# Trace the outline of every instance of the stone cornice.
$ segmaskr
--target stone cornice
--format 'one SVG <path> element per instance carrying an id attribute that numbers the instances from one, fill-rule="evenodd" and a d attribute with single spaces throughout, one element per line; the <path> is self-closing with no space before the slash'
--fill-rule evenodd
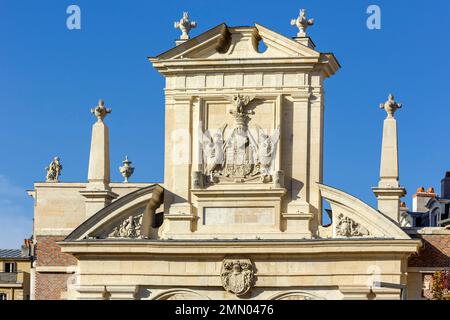
<path id="1" fill-rule="evenodd" d="M 87 184 L 88 183 L 79 182 L 35 182 L 34 185 L 35 188 L 85 188 Z"/>
<path id="2" fill-rule="evenodd" d="M 271 195 L 273 197 L 278 198 L 286 194 L 287 190 L 285 188 L 255 189 L 246 188 L 224 189 L 218 189 L 208 188 L 206 189 L 193 189 L 191 190 L 194 195 L 200 198 L 212 198 L 216 199 L 232 197 L 235 199 L 240 197 L 244 198 L 255 197 L 261 197 L 264 199 L 269 199 Z"/>
<path id="3" fill-rule="evenodd" d="M 267 254 L 294 255 L 329 254 L 344 255 L 353 254 L 362 255 L 379 254 L 408 256 L 417 252 L 421 244 L 420 240 L 407 239 L 403 240 L 389 239 L 359 239 L 337 240 L 317 239 L 315 240 L 303 240 L 293 241 L 279 240 L 269 241 L 265 240 L 253 241 L 213 241 L 209 240 L 183 241 L 169 240 L 165 241 L 151 240 L 132 240 L 128 241 L 120 240 L 87 240 L 58 242 L 63 252 L 70 253 L 76 256 L 94 254 L 117 255 L 136 255 L 143 254 L 166 255 L 178 254 L 201 255 L 250 254 Z"/>
<path id="4" fill-rule="evenodd" d="M 398 197 L 402 197 L 406 195 L 406 189 L 402 187 L 393 188 L 389 187 L 383 188 L 377 187 L 373 187 L 372 190 L 375 194 L 378 198 L 378 196 L 389 197 L 394 197 L 394 198 Z"/>
<path id="5" fill-rule="evenodd" d="M 179 74 L 186 74 L 190 73 L 195 74 L 202 73 L 233 72 L 252 71 L 250 72 L 263 71 L 275 72 L 286 71 L 290 71 L 292 72 L 301 70 L 305 71 L 311 71 L 319 64 L 323 64 L 318 57 L 294 57 L 292 58 L 262 58 L 256 59 L 252 58 L 248 59 L 200 59 L 178 60 L 164 60 L 152 63 L 153 65 L 158 71 L 164 75 Z"/>

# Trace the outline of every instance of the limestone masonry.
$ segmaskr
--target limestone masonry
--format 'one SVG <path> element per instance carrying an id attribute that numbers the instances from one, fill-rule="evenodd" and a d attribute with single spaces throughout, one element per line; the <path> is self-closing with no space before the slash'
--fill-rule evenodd
<path id="1" fill-rule="evenodd" d="M 170 50 L 148 59 L 165 79 L 165 167 L 163 183 L 135 183 L 127 181 L 134 169 L 127 157 L 121 169 L 125 182 L 110 182 L 108 118 L 115 115 L 101 99 L 92 110 L 94 116 L 87 182 L 69 183 L 59 181 L 60 163 L 58 158 L 49 166 L 47 181 L 35 183 L 31 194 L 35 202 L 34 239 L 36 244 L 35 279 L 35 299 L 380 299 L 421 298 L 423 282 L 421 276 L 422 257 L 417 255 L 422 244 L 421 238 L 430 243 L 441 243 L 441 236 L 411 236 L 400 227 L 400 199 L 406 193 L 399 180 L 397 141 L 397 125 L 393 113 L 402 106 L 391 95 L 381 107 L 387 112 L 382 137 L 380 182 L 373 190 L 378 200 L 378 211 L 351 195 L 323 183 L 323 166 L 325 81 L 342 67 L 333 53 L 319 53 L 305 31 L 315 23 L 302 9 L 298 18 L 292 20 L 293 32 L 298 28 L 297 37 L 289 38 L 260 25 L 234 27 L 221 24 L 192 38 L 191 33 L 199 27 L 186 13 L 174 26 L 181 31 L 181 36 Z M 331 225 L 322 226 L 323 200 L 330 204 Z M 415 268 L 411 277 L 408 267 L 409 257 Z M 263 51 L 259 50 L 260 41 L 268 47 Z"/>

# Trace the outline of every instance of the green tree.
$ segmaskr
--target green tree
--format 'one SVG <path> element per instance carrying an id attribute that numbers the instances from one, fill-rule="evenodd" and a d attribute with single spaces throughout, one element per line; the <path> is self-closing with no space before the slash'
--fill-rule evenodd
<path id="1" fill-rule="evenodd" d="M 441 271 L 438 271 L 433 274 L 432 293 L 433 300 L 443 300 L 444 298 L 444 290 L 443 279 L 443 275 Z"/>

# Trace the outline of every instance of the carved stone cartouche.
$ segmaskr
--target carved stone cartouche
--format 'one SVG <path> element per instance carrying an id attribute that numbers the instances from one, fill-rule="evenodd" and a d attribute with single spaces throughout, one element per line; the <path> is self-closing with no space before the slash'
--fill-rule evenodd
<path id="1" fill-rule="evenodd" d="M 237 295 L 238 296 L 243 295 L 249 291 L 254 284 L 254 272 L 253 267 L 251 261 L 247 259 L 239 260 L 233 260 L 225 259 L 222 264 L 221 277 L 222 284 L 224 289 Z"/>
<path id="2" fill-rule="evenodd" d="M 272 135 L 266 134 L 264 130 L 257 125 L 258 135 L 256 140 L 248 128 L 249 115 L 255 113 L 248 109 L 249 103 L 256 97 L 252 96 L 246 96 L 238 94 L 228 98 L 234 108 L 228 112 L 234 117 L 234 124 L 226 140 L 224 136 L 226 124 L 212 136 L 208 132 L 202 133 L 201 146 L 203 150 L 204 172 L 207 183 L 217 183 L 223 180 L 238 182 L 244 182 L 248 180 L 260 179 L 261 183 L 268 183 L 273 181 L 272 175 L 274 170 L 273 166 L 275 153 L 280 133 L 279 128 L 275 129 Z"/>
<path id="3" fill-rule="evenodd" d="M 339 214 L 338 216 L 338 220 L 336 224 L 336 236 L 341 237 L 362 237 L 370 235 L 369 231 L 367 229 L 348 217 L 344 216 L 343 214 Z"/>
<path id="4" fill-rule="evenodd" d="M 140 238 L 141 234 L 141 230 L 143 215 L 143 213 L 134 216 L 130 216 L 121 222 L 118 226 L 114 227 L 112 231 L 108 234 L 108 238 L 130 238 L 132 239 L 136 238 Z"/>

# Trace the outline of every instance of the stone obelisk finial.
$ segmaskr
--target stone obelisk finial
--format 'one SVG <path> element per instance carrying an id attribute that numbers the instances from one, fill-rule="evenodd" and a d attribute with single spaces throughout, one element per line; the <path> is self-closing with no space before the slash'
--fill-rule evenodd
<path id="1" fill-rule="evenodd" d="M 388 216 L 395 221 L 399 223 L 400 203 L 400 198 L 406 194 L 406 190 L 400 186 L 399 181 L 398 145 L 397 126 L 394 116 L 395 111 L 403 106 L 394 100 L 394 96 L 390 94 L 387 101 L 379 106 L 387 112 L 387 116 L 383 124 L 383 132 L 381 156 L 380 171 L 380 178 L 378 187 L 372 189 L 378 200 L 378 210 Z"/>
<path id="2" fill-rule="evenodd" d="M 107 114 L 111 113 L 111 109 L 105 107 L 103 100 L 99 100 L 98 105 L 91 109 L 97 120 L 92 127 L 92 132 L 88 174 L 88 183 L 85 190 L 80 192 L 86 199 L 86 210 L 87 218 L 110 203 L 113 199 L 117 197 L 116 193 L 111 192 L 110 185 L 110 166 L 109 143 L 109 131 L 107 126 L 103 121 Z"/>
<path id="3" fill-rule="evenodd" d="M 190 38 L 189 35 L 190 30 L 197 27 L 197 22 L 189 20 L 189 13 L 187 12 L 183 12 L 183 17 L 178 21 L 174 22 L 174 28 L 179 29 L 181 32 L 180 38 L 176 42 L 177 46 L 178 45 L 186 41 Z"/>

